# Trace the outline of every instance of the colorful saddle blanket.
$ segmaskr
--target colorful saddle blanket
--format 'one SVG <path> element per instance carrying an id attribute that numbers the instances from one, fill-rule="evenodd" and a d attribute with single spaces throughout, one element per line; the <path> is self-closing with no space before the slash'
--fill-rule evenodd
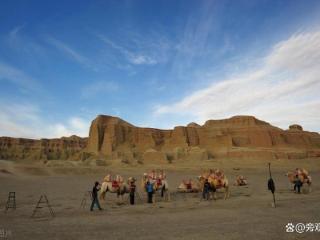
<path id="1" fill-rule="evenodd" d="M 112 181 L 112 187 L 115 188 L 119 188 L 119 183 L 116 181 Z"/>
<path id="2" fill-rule="evenodd" d="M 157 183 L 156 181 L 157 185 L 157 186 L 161 186 L 162 184 L 162 180 L 161 179 L 157 179 Z"/>

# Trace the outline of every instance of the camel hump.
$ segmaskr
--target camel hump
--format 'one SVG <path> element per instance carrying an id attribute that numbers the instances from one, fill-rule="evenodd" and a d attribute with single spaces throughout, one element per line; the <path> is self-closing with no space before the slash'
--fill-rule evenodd
<path id="1" fill-rule="evenodd" d="M 123 177 L 120 175 L 116 175 L 116 181 L 120 183 L 123 182 Z"/>
<path id="2" fill-rule="evenodd" d="M 305 169 L 301 169 L 301 171 L 304 175 L 308 176 L 309 174 L 309 172 Z"/>
<path id="3" fill-rule="evenodd" d="M 109 174 L 105 176 L 103 181 L 106 182 L 110 182 L 111 180 L 111 175 Z"/>

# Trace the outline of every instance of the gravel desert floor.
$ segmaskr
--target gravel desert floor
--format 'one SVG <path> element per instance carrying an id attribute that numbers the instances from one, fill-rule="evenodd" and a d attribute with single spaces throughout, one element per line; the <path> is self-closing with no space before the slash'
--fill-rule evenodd
<path id="1" fill-rule="evenodd" d="M 0 200 L 1 204 L 0 221 L 0 239 L 60 239 L 216 239 L 320 239 L 320 231 L 304 229 L 304 233 L 286 232 L 286 224 L 291 223 L 295 224 L 320 223 L 320 166 L 319 159 L 309 159 L 307 160 L 284 160 L 272 161 L 272 176 L 276 185 L 276 208 L 272 208 L 272 195 L 267 189 L 267 181 L 269 177 L 267 162 L 257 161 L 216 160 L 199 164 L 172 164 L 165 166 L 147 166 L 133 167 L 117 165 L 97 168 L 46 168 L 39 166 L 28 166 L 5 161 L 0 161 Z M 123 204 L 119 204 L 117 198 L 112 194 L 107 193 L 105 202 L 101 202 L 104 211 L 89 211 L 90 199 L 86 199 L 85 207 L 81 209 L 80 205 L 85 193 L 92 188 L 94 181 L 101 181 L 107 172 L 114 174 L 119 173 L 125 177 L 133 176 L 140 180 L 143 172 L 154 168 L 164 168 L 167 174 L 171 195 L 171 201 L 163 201 L 158 194 L 156 204 L 146 204 L 146 197 L 139 184 L 136 205 L 130 206 L 126 195 Z M 218 199 L 206 201 L 201 199 L 201 193 L 177 193 L 177 187 L 182 179 L 195 178 L 203 169 L 217 167 L 223 169 L 230 182 L 230 198 L 224 201 L 222 192 L 218 193 Z M 297 167 L 303 167 L 309 170 L 313 180 L 313 184 L 311 193 L 295 194 L 292 190 L 285 173 Z M 32 213 L 42 193 L 46 195 L 56 216 L 51 219 L 48 208 L 44 207 L 38 211 L 36 217 L 31 218 Z M 5 213 L 5 205 L 10 191 L 16 192 L 17 210 L 10 209 Z M 231 185 L 239 174 L 244 175 L 250 183 L 246 186 L 238 187 Z"/>

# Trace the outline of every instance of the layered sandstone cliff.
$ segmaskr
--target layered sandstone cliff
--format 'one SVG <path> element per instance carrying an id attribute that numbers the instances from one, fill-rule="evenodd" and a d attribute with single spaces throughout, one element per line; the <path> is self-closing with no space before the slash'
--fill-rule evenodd
<path id="1" fill-rule="evenodd" d="M 19 160 L 23 159 L 32 161 L 43 160 L 58 160 L 77 159 L 81 151 L 86 147 L 87 143 L 87 138 L 81 138 L 77 136 L 73 136 L 69 137 L 65 137 L 54 139 L 42 139 L 38 140 L 21 138 L 0 137 L 0 159 Z"/>
<path id="2" fill-rule="evenodd" d="M 100 115 L 91 124 L 87 148 L 84 151 L 98 156 L 112 159 L 119 158 L 128 161 L 138 160 L 144 162 L 151 162 L 156 160 L 164 162 L 187 159 L 202 160 L 218 157 L 271 158 L 295 158 L 320 157 L 320 135 L 316 133 L 304 131 L 301 126 L 297 125 L 290 126 L 289 130 L 283 130 L 273 126 L 266 122 L 257 119 L 251 116 L 238 116 L 222 120 L 209 120 L 202 126 L 195 123 L 190 123 L 186 127 L 182 126 L 175 127 L 173 130 L 164 130 L 149 128 L 142 128 L 136 127 L 118 118 L 108 116 Z"/>
<path id="3" fill-rule="evenodd" d="M 304 131 L 300 125 L 291 125 L 288 130 L 283 130 L 251 116 L 237 116 L 222 120 L 209 120 L 202 126 L 192 122 L 186 126 L 178 126 L 171 130 L 165 130 L 137 127 L 116 117 L 100 115 L 92 121 L 88 138 L 81 138 L 74 136 L 68 138 L 35 140 L 25 139 L 19 139 L 4 137 L 0 138 L 0 159 L 16 159 L 51 160 L 58 159 L 79 160 L 83 161 L 92 160 L 106 161 L 110 160 L 121 161 L 127 163 L 135 162 L 144 163 L 165 163 L 177 161 L 193 161 L 208 160 L 214 158 L 259 158 L 263 159 L 320 157 L 320 134 L 313 132 Z"/>

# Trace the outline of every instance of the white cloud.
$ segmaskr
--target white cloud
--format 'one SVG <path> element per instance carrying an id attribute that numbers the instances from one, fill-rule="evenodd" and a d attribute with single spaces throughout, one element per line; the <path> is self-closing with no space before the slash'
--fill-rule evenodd
<path id="1" fill-rule="evenodd" d="M 77 135 L 83 137 L 87 137 L 89 132 L 90 121 L 77 117 L 72 117 L 66 120 L 66 122 L 53 122 L 43 118 L 43 115 L 38 107 L 34 105 L 26 103 L 6 103 L 3 101 L 1 101 L 0 106 L 0 136 L 20 137 L 29 138 L 52 138 L 66 136 Z"/>
<path id="2" fill-rule="evenodd" d="M 86 131 L 88 131 L 87 124 L 84 120 L 78 117 L 74 117 L 70 119 L 69 122 L 70 126 L 74 129 L 82 130 L 83 129 L 87 128 Z"/>
<path id="3" fill-rule="evenodd" d="M 131 55 L 133 56 L 129 56 L 129 61 L 134 64 L 140 65 L 141 64 L 153 65 L 157 63 L 158 62 L 154 59 L 153 59 L 150 57 L 142 55 Z"/>
<path id="4" fill-rule="evenodd" d="M 95 96 L 101 93 L 108 93 L 117 91 L 119 88 L 118 84 L 116 82 L 108 81 L 96 81 L 98 82 L 94 82 L 88 85 L 83 87 L 81 91 L 81 95 L 86 98 L 94 97 Z"/>
<path id="5" fill-rule="evenodd" d="M 4 38 L 3 44 L 16 54 L 19 56 L 19 60 L 22 60 L 24 65 L 25 64 L 33 66 L 38 66 L 38 64 L 42 64 L 43 62 L 48 60 L 48 54 L 47 49 L 42 46 L 39 42 L 36 35 L 28 35 L 26 30 L 25 32 L 26 24 L 18 26 L 14 27 Z"/>
<path id="6" fill-rule="evenodd" d="M 222 48 L 218 49 L 212 48 L 212 44 L 210 36 L 211 35 L 216 33 L 217 28 L 219 28 L 220 21 L 219 17 L 221 9 L 218 6 L 218 1 L 205 1 L 200 3 L 198 8 L 194 10 L 188 18 L 184 26 L 182 26 L 180 30 L 181 32 L 179 37 L 178 35 L 178 44 L 175 44 L 175 54 L 172 60 L 171 71 L 176 77 L 185 79 L 190 73 L 187 69 L 192 69 L 197 62 L 194 62 L 200 57 L 208 60 L 218 55 L 222 55 L 231 49 L 231 44 L 226 42 Z"/>
<path id="7" fill-rule="evenodd" d="M 99 39 L 101 40 L 109 46 L 118 51 L 126 58 L 126 60 L 132 64 L 137 65 L 153 65 L 158 63 L 158 61 L 154 58 L 145 53 L 141 52 L 131 51 L 129 50 L 125 47 L 118 44 L 117 44 L 106 37 L 100 34 L 98 34 Z"/>
<path id="8" fill-rule="evenodd" d="M 319 131 L 320 111 L 320 31 L 303 33 L 294 35 L 288 39 L 275 45 L 267 56 L 262 59 L 256 59 L 256 62 L 260 62 L 260 68 L 251 69 L 237 73 L 233 73 L 231 77 L 211 84 L 207 88 L 198 90 L 178 101 L 170 104 L 157 106 L 154 112 L 155 115 L 181 116 L 193 116 L 195 120 L 201 123 L 208 119 L 224 118 L 236 115 L 249 114 L 278 125 L 283 128 L 287 128 L 293 121 L 305 125 L 306 129 Z"/>
<path id="9" fill-rule="evenodd" d="M 24 25 L 19 25 L 21 26 L 17 26 L 14 28 L 9 32 L 8 36 L 10 40 L 15 41 L 17 38 L 20 31 L 21 33 L 21 30 L 26 26 Z"/>
<path id="10" fill-rule="evenodd" d="M 88 58 L 84 56 L 74 49 L 69 46 L 63 42 L 59 40 L 52 37 L 48 37 L 47 40 L 50 44 L 54 46 L 65 54 L 70 58 L 84 66 L 93 69 L 94 71 L 98 70 L 93 66 Z"/>
<path id="11" fill-rule="evenodd" d="M 275 45 L 271 53 L 266 60 L 266 68 L 272 68 L 269 70 L 279 70 L 283 69 L 293 71 L 303 70 L 308 70 L 309 68 L 313 68 L 320 65 L 320 31 L 318 32 L 312 32 L 301 34 L 295 35 L 288 39 L 287 41 L 283 41 Z"/>
<path id="12" fill-rule="evenodd" d="M 0 62 L 0 81 L 8 81 L 16 85 L 25 89 L 31 90 L 35 90 L 39 88 L 37 81 L 35 79 L 19 69 L 2 62 Z"/>
<path id="13" fill-rule="evenodd" d="M 49 125 L 47 132 L 41 133 L 43 138 L 44 134 L 45 136 L 56 137 L 68 136 L 75 135 L 83 137 L 87 137 L 89 132 L 89 121 L 85 121 L 84 119 L 77 117 L 73 117 L 69 119 L 68 119 L 66 123 L 57 123 Z"/>

